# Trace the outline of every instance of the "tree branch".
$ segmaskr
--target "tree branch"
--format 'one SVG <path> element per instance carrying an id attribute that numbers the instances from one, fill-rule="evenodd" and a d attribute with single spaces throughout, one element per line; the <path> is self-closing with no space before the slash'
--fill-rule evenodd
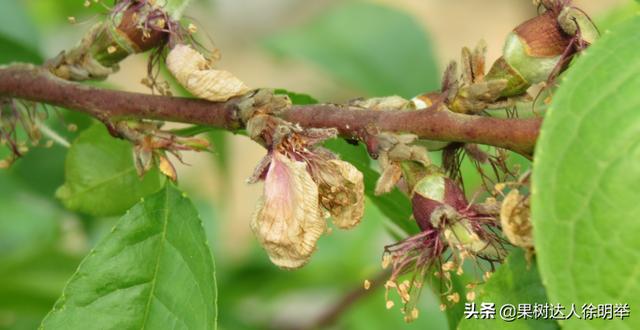
<path id="1" fill-rule="evenodd" d="M 56 77 L 40 67 L 23 64 L 14 64 L 0 68 L 0 97 L 16 98 L 49 104 L 87 113 L 101 120 L 134 119 L 151 119 L 195 124 L 228 129 L 239 129 L 244 127 L 239 115 L 239 103 L 242 99 L 238 98 L 225 102 L 211 102 L 197 99 L 151 95 L 104 89 L 66 81 Z M 508 149 L 529 157 L 532 155 L 542 119 L 504 119 L 467 115 L 432 108 L 414 111 L 384 111 L 353 108 L 344 105 L 326 104 L 293 106 L 281 113 L 283 119 L 308 127 L 324 128 L 335 127 L 343 137 L 356 138 L 371 130 L 413 133 L 423 139 L 484 144 Z"/>

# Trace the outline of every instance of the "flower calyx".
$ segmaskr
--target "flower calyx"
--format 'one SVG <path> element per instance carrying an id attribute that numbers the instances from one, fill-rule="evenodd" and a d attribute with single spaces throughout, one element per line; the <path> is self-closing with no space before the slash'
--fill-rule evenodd
<path id="1" fill-rule="evenodd" d="M 134 145 L 133 151 L 135 167 L 139 176 L 143 176 L 145 174 L 155 166 L 158 166 L 159 170 L 173 181 L 177 181 L 177 173 L 175 167 L 167 156 L 168 152 L 182 162 L 181 151 L 208 151 L 210 146 L 209 141 L 205 139 L 194 137 L 185 137 L 177 136 L 167 131 L 161 129 L 162 123 L 150 121 L 120 121 L 113 125 L 109 124 L 107 125 L 112 135 L 128 140 Z"/>

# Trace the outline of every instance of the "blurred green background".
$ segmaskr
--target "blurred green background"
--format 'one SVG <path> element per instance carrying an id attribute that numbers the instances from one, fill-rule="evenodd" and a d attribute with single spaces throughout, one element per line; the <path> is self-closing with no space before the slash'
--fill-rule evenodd
<path id="1" fill-rule="evenodd" d="M 357 97 L 397 94 L 407 97 L 438 88 L 440 71 L 450 59 L 457 59 L 461 46 L 472 46 L 483 37 L 488 43 L 490 61 L 499 56 L 504 36 L 519 23 L 537 13 L 529 0 L 405 0 L 395 1 L 197 0 L 189 8 L 184 21 L 193 22 L 221 48 L 223 59 L 220 66 L 234 73 L 252 87 L 276 87 L 310 94 L 321 101 L 341 102 Z M 214 142 L 214 154 L 188 154 L 179 170 L 182 189 L 188 192 L 198 206 L 215 256 L 219 293 L 219 328 L 225 329 L 302 328 L 312 325 L 333 307 L 343 296 L 379 274 L 382 246 L 396 241 L 389 233 L 392 225 L 372 203 L 368 203 L 366 215 L 359 227 L 347 232 L 337 230 L 321 238 L 318 251 L 306 268 L 292 272 L 281 271 L 272 265 L 253 237 L 248 225 L 254 205 L 262 186 L 243 183 L 265 151 L 247 138 L 215 131 L 210 136 Z M 57 145 L 52 148 L 35 148 L 9 170 L 0 170 L 0 329 L 34 329 L 50 308 L 81 259 L 114 223 L 115 218 L 99 218 L 68 212 L 52 195 L 64 181 L 65 148 Z M 16 61 L 39 63 L 76 43 L 92 23 L 102 18 L 106 9 L 97 3 L 86 9 L 81 0 L 0 0 L 0 64 Z M 340 315 L 333 327 L 339 329 L 383 329 L 394 328 L 447 329 L 447 318 L 439 311 L 437 299 L 425 289 L 422 300 L 421 317 L 414 324 L 406 325 L 397 309 L 386 312 L 382 290 L 375 290 Z M 125 60 L 120 71 L 103 84 L 131 91 L 148 92 L 139 80 L 146 75 L 146 56 L 138 56 Z M 638 8 L 623 0 L 575 1 L 605 27 Z M 52 118 L 49 126 L 70 141 L 91 122 L 85 116 L 64 111 L 64 122 Z M 74 123 L 80 128 L 75 132 L 67 132 L 66 123 Z M 479 181 L 468 170 L 466 174 L 472 186 Z M 68 24 L 69 16 L 76 17 L 77 25 Z M 8 152 L 2 148 L 0 158 Z"/>

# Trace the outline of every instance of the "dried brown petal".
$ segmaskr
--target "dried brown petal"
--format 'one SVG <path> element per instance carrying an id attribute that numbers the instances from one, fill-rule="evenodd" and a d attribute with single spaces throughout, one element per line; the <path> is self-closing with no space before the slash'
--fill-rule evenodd
<path id="1" fill-rule="evenodd" d="M 179 44 L 172 49 L 167 56 L 166 63 L 169 70 L 183 87 L 196 96 L 211 101 L 225 101 L 233 97 L 245 94 L 251 90 L 240 80 L 231 73 L 227 71 L 213 69 L 210 62 L 206 60 L 202 54 L 187 45 Z"/>
<path id="2" fill-rule="evenodd" d="M 363 99 L 355 100 L 350 102 L 351 105 L 357 107 L 370 110 L 404 110 L 409 109 L 410 101 L 396 95 L 392 96 L 372 98 L 361 100 Z"/>
<path id="3" fill-rule="evenodd" d="M 531 223 L 529 201 L 525 196 L 521 196 L 518 190 L 515 189 L 509 192 L 503 201 L 500 213 L 501 226 L 504 233 L 508 240 L 514 245 L 525 248 L 533 248 L 532 225 Z"/>
<path id="4" fill-rule="evenodd" d="M 143 176 L 145 174 L 150 171 L 153 166 L 153 153 L 149 148 L 145 148 L 138 145 L 133 148 L 134 157 L 134 161 L 137 173 L 139 176 Z"/>
<path id="5" fill-rule="evenodd" d="M 378 158 L 382 173 L 376 184 L 375 193 L 377 195 L 383 194 L 389 192 L 394 188 L 401 178 L 403 174 L 401 164 L 402 162 L 409 161 L 415 162 L 419 164 L 423 167 L 427 167 L 431 164 L 426 147 L 411 144 L 417 141 L 418 137 L 412 134 L 399 134 L 383 132 L 377 135 L 380 153 Z"/>
<path id="6" fill-rule="evenodd" d="M 158 155 L 158 160 L 159 162 L 158 167 L 160 171 L 174 182 L 178 181 L 177 180 L 177 173 L 175 168 L 173 165 L 165 155 Z"/>
<path id="7" fill-rule="evenodd" d="M 379 133 L 381 134 L 377 135 L 380 145 L 380 149 L 388 154 L 389 160 L 401 161 L 406 160 L 410 160 L 418 162 L 428 167 L 431 163 L 427 151 L 424 147 L 413 145 L 411 144 L 418 140 L 418 136 L 411 134 Z"/>
<path id="8" fill-rule="evenodd" d="M 326 223 L 322 218 L 318 203 L 318 187 L 307 171 L 305 163 L 291 160 L 279 153 L 275 153 L 273 157 L 265 179 L 264 194 L 258 204 L 251 223 L 251 228 L 274 264 L 286 269 L 294 269 L 303 266 L 309 259 L 315 249 L 317 240 L 326 228 Z"/>
<path id="9" fill-rule="evenodd" d="M 565 6 L 557 18 L 559 24 L 563 31 L 570 35 L 579 35 L 581 40 L 592 45 L 599 36 L 599 31 L 593 22 L 585 12 L 577 8 L 570 6 Z"/>
<path id="10" fill-rule="evenodd" d="M 390 192 L 396 185 L 402 176 L 402 171 L 399 165 L 394 163 L 384 167 L 381 175 L 376 183 L 375 191 L 375 195 L 381 195 Z"/>
<path id="11" fill-rule="evenodd" d="M 320 191 L 320 201 L 323 207 L 327 209 L 333 218 L 333 223 L 338 227 L 342 229 L 350 229 L 357 225 L 360 221 L 364 213 L 364 189 L 363 174 L 348 162 L 333 159 L 321 163 L 319 170 L 314 172 L 318 179 Z"/>
<path id="12" fill-rule="evenodd" d="M 253 174 L 247 179 L 247 183 L 252 184 L 256 183 L 265 177 L 271 162 L 271 155 L 267 155 L 263 157 L 254 170 Z"/>

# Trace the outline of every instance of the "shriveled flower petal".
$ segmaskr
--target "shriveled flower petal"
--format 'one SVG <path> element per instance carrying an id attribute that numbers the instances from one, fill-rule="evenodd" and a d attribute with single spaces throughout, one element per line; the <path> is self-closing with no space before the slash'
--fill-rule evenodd
<path id="1" fill-rule="evenodd" d="M 354 100 L 350 103 L 352 106 L 370 110 L 404 110 L 409 109 L 410 101 L 396 95 L 393 96 Z"/>
<path id="2" fill-rule="evenodd" d="M 338 227 L 342 229 L 348 229 L 352 228 L 358 224 L 363 216 L 364 212 L 364 189 L 363 174 L 348 162 L 334 159 L 327 161 L 322 164 L 320 170 L 316 172 L 319 177 L 320 199 L 322 206 L 328 210 L 333 218 L 333 223 Z"/>
<path id="3" fill-rule="evenodd" d="M 377 181 L 375 189 L 375 195 L 379 196 L 380 195 L 390 192 L 396 185 L 402 176 L 402 171 L 399 165 L 395 164 L 390 164 L 385 167 L 382 172 L 381 175 Z"/>
<path id="4" fill-rule="evenodd" d="M 279 153 L 275 153 L 273 157 L 265 179 L 264 194 L 258 204 L 251 223 L 251 228 L 274 264 L 286 269 L 294 269 L 303 266 L 309 259 L 315 249 L 317 240 L 326 228 L 326 223 L 322 217 L 318 203 L 318 187 L 307 171 L 305 163 L 291 160 Z"/>
<path id="5" fill-rule="evenodd" d="M 180 44 L 174 47 L 169 53 L 166 60 L 167 67 L 182 86 L 197 97 L 212 101 L 225 101 L 233 97 L 245 94 L 251 90 L 243 82 L 228 71 L 212 69 L 210 62 L 206 60 L 202 54 L 188 45 Z"/>
<path id="6" fill-rule="evenodd" d="M 256 183 L 261 180 L 264 179 L 271 163 L 271 155 L 268 154 L 262 158 L 258 164 L 255 168 L 253 174 L 247 179 L 247 183 L 252 184 Z"/>
<path id="7" fill-rule="evenodd" d="M 410 134 L 400 134 L 384 132 L 377 135 L 380 150 L 378 160 L 382 171 L 381 176 L 378 180 L 376 185 L 375 194 L 380 195 L 391 191 L 406 173 L 403 173 L 401 164 L 406 164 L 410 162 L 414 162 L 425 168 L 431 165 L 427 149 L 422 146 L 413 144 L 419 139 L 416 135 Z"/>
<path id="8" fill-rule="evenodd" d="M 517 246 L 524 248 L 533 248 L 532 226 L 530 216 L 530 211 L 529 200 L 524 196 L 520 195 L 519 191 L 515 189 L 509 192 L 502 202 L 500 213 L 500 217 L 502 229 L 509 242 Z"/>
<path id="9" fill-rule="evenodd" d="M 177 180 L 177 172 L 175 168 L 168 158 L 164 155 L 160 154 L 159 156 L 158 154 L 158 167 L 160 171 L 174 182 L 178 181 Z"/>

